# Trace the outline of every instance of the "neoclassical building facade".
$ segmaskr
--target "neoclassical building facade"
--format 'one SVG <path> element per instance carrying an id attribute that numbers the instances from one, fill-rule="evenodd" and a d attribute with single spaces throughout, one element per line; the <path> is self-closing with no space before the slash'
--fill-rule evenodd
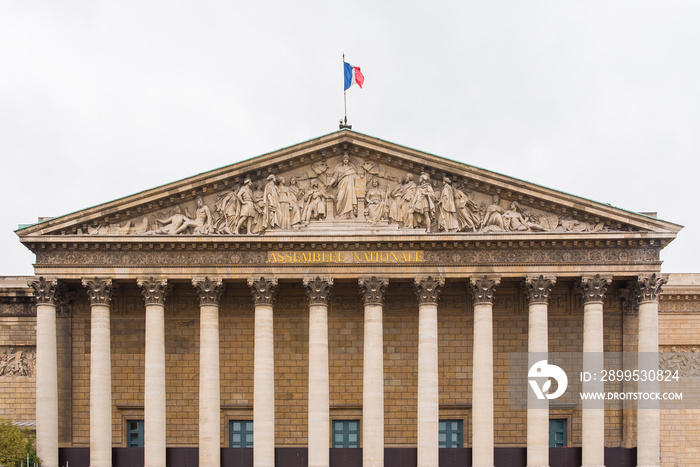
<path id="1" fill-rule="evenodd" d="M 344 129 L 316 139 L 82 211 L 22 227 L 16 234 L 36 256 L 34 278 L 0 278 L 0 347 L 4 350 L 0 386 L 27 402 L 0 401 L 1 416 L 36 422 L 38 452 L 46 466 L 188 465 L 327 466 L 439 465 L 512 466 L 693 465 L 699 461 L 687 443 L 674 443 L 673 423 L 685 423 L 691 440 L 700 440 L 699 416 L 691 408 L 672 414 L 620 402 L 597 406 L 536 399 L 527 378 L 513 382 L 512 355 L 584 354 L 583 372 L 602 364 L 604 353 L 656 353 L 667 350 L 681 355 L 661 362 L 689 377 L 695 372 L 700 284 L 693 276 L 662 275 L 660 252 L 679 233 L 680 225 L 573 196 Z M 583 388 L 600 391 L 623 387 L 588 381 Z M 515 402 L 513 393 L 527 397 L 524 407 Z M 19 388 L 32 378 L 36 391 Z"/>

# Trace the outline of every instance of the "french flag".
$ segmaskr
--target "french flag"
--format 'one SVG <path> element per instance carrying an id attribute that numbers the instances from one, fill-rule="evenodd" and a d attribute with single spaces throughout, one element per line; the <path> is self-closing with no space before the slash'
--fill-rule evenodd
<path id="1" fill-rule="evenodd" d="M 348 63 L 344 62 L 344 92 L 354 84 L 357 84 L 361 89 L 364 82 L 364 77 L 361 72 L 360 67 L 354 67 Z"/>

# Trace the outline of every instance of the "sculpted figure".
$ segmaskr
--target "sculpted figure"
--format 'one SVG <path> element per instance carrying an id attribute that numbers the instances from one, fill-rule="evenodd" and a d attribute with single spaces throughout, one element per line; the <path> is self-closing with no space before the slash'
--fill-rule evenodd
<path id="1" fill-rule="evenodd" d="M 419 185 L 415 190 L 415 194 L 409 209 L 409 216 L 407 226 L 415 228 L 425 227 L 427 233 L 431 232 L 431 226 L 434 216 L 436 207 L 435 202 L 436 198 L 429 176 L 425 173 L 420 176 Z"/>
<path id="2" fill-rule="evenodd" d="M 459 228 L 457 217 L 454 192 L 451 180 L 447 177 L 443 177 L 443 186 L 440 197 L 437 215 L 438 231 L 442 230 L 448 232 L 456 232 Z"/>
<path id="3" fill-rule="evenodd" d="M 401 217 L 401 223 L 403 227 L 412 227 L 412 222 L 411 205 L 416 194 L 417 186 L 413 179 L 413 174 L 407 174 L 405 179 L 406 181 L 403 187 L 403 194 L 401 198 L 399 210 L 399 214 Z"/>
<path id="4" fill-rule="evenodd" d="M 324 219 L 326 216 L 326 192 L 321 188 L 317 179 L 312 180 L 310 189 L 304 198 L 304 209 L 302 217 L 302 221 L 304 224 L 308 224 L 310 220 L 315 220 Z"/>
<path id="5" fill-rule="evenodd" d="M 196 205 L 197 207 L 194 218 L 187 220 L 175 230 L 175 234 L 180 234 L 190 228 L 193 228 L 193 234 L 209 234 L 213 231 L 211 213 L 208 207 L 204 204 L 202 196 L 198 196 L 196 199 Z"/>
<path id="6" fill-rule="evenodd" d="M 262 182 L 257 182 L 254 187 L 253 192 L 253 197 L 255 209 L 255 219 L 252 228 L 252 232 L 248 233 L 260 233 L 264 231 L 263 224 L 264 226 L 264 210 L 265 204 L 263 187 L 262 186 Z"/>
<path id="7" fill-rule="evenodd" d="M 279 209 L 277 213 L 277 217 L 279 224 L 279 228 L 283 230 L 289 230 L 292 226 L 292 218 L 293 206 L 297 206 L 294 200 L 292 200 L 292 195 L 288 187 L 285 185 L 286 181 L 284 177 L 280 177 L 278 180 L 278 184 L 277 188 L 279 195 Z"/>
<path id="8" fill-rule="evenodd" d="M 237 193 L 237 198 L 240 204 L 240 211 L 238 217 L 238 221 L 233 232 L 235 234 L 240 234 L 240 229 L 245 223 L 246 227 L 246 233 L 252 233 L 253 225 L 257 216 L 256 208 L 254 203 L 253 194 L 251 187 L 252 183 L 250 178 L 246 178 L 242 186 Z"/>
<path id="9" fill-rule="evenodd" d="M 288 189 L 290 204 L 292 209 L 291 216 L 291 226 L 301 223 L 302 219 L 301 214 L 303 210 L 303 205 L 304 191 L 298 184 L 296 176 L 290 179 L 290 185 Z"/>
<path id="10" fill-rule="evenodd" d="M 225 194 L 215 202 L 215 212 L 219 214 L 219 218 L 215 222 L 214 227 L 217 232 L 232 234 L 237 223 L 240 210 L 240 204 L 237 197 L 237 194 L 240 188 L 237 184 L 233 189 Z"/>
<path id="11" fill-rule="evenodd" d="M 480 226 L 479 213 L 479 208 L 468 193 L 459 189 L 454 189 L 455 199 L 456 215 L 460 231 L 469 230 L 476 232 Z"/>
<path id="12" fill-rule="evenodd" d="M 337 186 L 337 192 L 335 198 L 335 218 L 346 218 L 357 217 L 357 198 L 355 188 L 355 181 L 358 175 L 356 169 L 349 162 L 349 158 L 346 154 L 342 160 L 342 164 L 338 165 L 330 180 L 327 185 L 330 186 Z"/>
<path id="13" fill-rule="evenodd" d="M 505 230 L 505 221 L 503 217 L 505 210 L 500 205 L 500 196 L 495 194 L 492 198 L 492 204 L 488 206 L 481 224 L 481 228 L 486 231 L 500 231 Z"/>
<path id="14" fill-rule="evenodd" d="M 177 231 L 188 219 L 182 212 L 181 206 L 175 206 L 174 210 L 174 214 L 167 218 L 162 220 L 156 218 L 154 222 L 162 226 L 150 233 L 157 234 L 174 235 Z"/>
<path id="15" fill-rule="evenodd" d="M 371 182 L 371 187 L 367 192 L 365 198 L 366 207 L 365 208 L 365 215 L 369 222 L 374 224 L 378 223 L 386 218 L 387 208 L 384 193 L 379 187 L 378 179 L 373 178 Z"/>
<path id="16" fill-rule="evenodd" d="M 393 189 L 389 195 L 389 222 L 398 224 L 402 227 L 404 225 L 406 220 L 409 202 L 407 200 L 412 201 L 413 193 L 408 194 L 406 193 L 415 190 L 415 185 L 412 180 L 412 174 L 409 173 L 403 178 L 402 183 L 400 183 Z"/>
<path id="17" fill-rule="evenodd" d="M 503 216 L 505 223 L 506 230 L 515 231 L 543 231 L 546 229 L 535 222 L 536 218 L 530 214 L 520 206 L 518 202 L 513 201 Z"/>
<path id="18" fill-rule="evenodd" d="M 263 196 L 264 208 L 263 207 L 262 230 L 274 229 L 279 226 L 278 212 L 280 200 L 279 192 L 277 187 L 275 175 L 271 174 L 267 178 L 268 183 L 266 184 Z"/>

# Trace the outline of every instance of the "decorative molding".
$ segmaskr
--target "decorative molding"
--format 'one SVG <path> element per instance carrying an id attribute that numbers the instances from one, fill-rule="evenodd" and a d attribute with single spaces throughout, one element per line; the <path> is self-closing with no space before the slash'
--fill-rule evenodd
<path id="1" fill-rule="evenodd" d="M 192 284 L 196 289 L 199 296 L 200 306 L 207 305 L 214 305 L 218 306 L 224 289 L 222 278 L 212 278 L 206 277 L 204 278 L 192 278 Z"/>
<path id="2" fill-rule="evenodd" d="M 592 277 L 582 277 L 577 286 L 578 289 L 581 294 L 583 300 L 583 304 L 598 302 L 603 303 L 607 286 L 612 283 L 612 278 L 608 277 L 601 277 L 599 273 Z"/>
<path id="3" fill-rule="evenodd" d="M 255 305 L 268 305 L 272 306 L 278 290 L 278 278 L 267 278 L 262 277 L 256 278 L 252 277 L 247 280 L 248 285 L 251 289 L 253 300 Z"/>
<path id="4" fill-rule="evenodd" d="M 317 276 L 318 277 L 307 277 L 303 278 L 303 284 L 310 305 L 323 305 L 327 306 L 333 287 L 333 278 L 327 277 L 322 278 Z"/>
<path id="5" fill-rule="evenodd" d="M 547 305 L 552 286 L 556 284 L 556 277 L 549 275 L 540 275 L 538 276 L 527 276 L 524 282 L 524 291 L 529 304 L 543 303 Z"/>
<path id="6" fill-rule="evenodd" d="M 488 279 L 485 275 L 481 278 L 471 278 L 467 288 L 470 290 L 474 304 L 489 304 L 493 306 L 495 289 L 500 283 L 500 278 Z"/>
<path id="7" fill-rule="evenodd" d="M 27 283 L 33 289 L 36 300 L 38 304 L 42 304 L 55 305 L 58 289 L 58 281 L 55 279 L 47 279 L 43 277 L 39 277 L 38 280 L 32 280 Z"/>
<path id="8" fill-rule="evenodd" d="M 638 276 L 634 289 L 637 300 L 640 304 L 647 302 L 658 302 L 660 293 L 662 292 L 662 286 L 667 283 L 668 279 L 667 277 L 663 277 L 656 274 L 653 274 L 649 276 Z"/>
<path id="9" fill-rule="evenodd" d="M 146 305 L 164 305 L 166 297 L 169 292 L 167 279 L 155 279 L 151 277 L 147 279 L 138 279 L 137 284 L 142 292 Z"/>
<path id="10" fill-rule="evenodd" d="M 82 284 L 87 290 L 87 292 L 91 305 L 105 305 L 109 306 L 111 303 L 113 291 L 114 288 L 111 279 L 105 279 L 95 278 L 93 279 L 83 279 Z"/>
<path id="11" fill-rule="evenodd" d="M 35 317 L 37 313 L 36 306 L 32 298 L 20 298 L 12 297 L 8 303 L 4 300 L 0 304 L 0 317 Z"/>
<path id="12" fill-rule="evenodd" d="M 0 377 L 30 377 L 35 375 L 36 361 L 36 346 L 28 347 L 0 347 Z"/>
<path id="13" fill-rule="evenodd" d="M 362 295 L 365 305 L 383 305 L 387 289 L 389 282 L 389 278 L 385 277 L 380 277 L 373 276 L 369 277 L 362 277 L 357 280 L 360 288 L 360 294 Z"/>
<path id="14" fill-rule="evenodd" d="M 428 304 L 437 304 L 440 290 L 444 286 L 445 280 L 441 277 L 426 276 L 428 277 L 416 277 L 414 280 L 414 290 L 417 296 L 419 305 Z"/>

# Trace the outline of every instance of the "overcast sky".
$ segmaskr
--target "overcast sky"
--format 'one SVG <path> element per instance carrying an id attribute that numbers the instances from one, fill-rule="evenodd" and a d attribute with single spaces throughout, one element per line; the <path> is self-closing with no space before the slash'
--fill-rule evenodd
<path id="1" fill-rule="evenodd" d="M 74 1 L 0 0 L 0 196 L 7 210 L 0 218 L 0 275 L 31 275 L 34 258 L 13 233 L 19 224 L 35 223 L 38 217 L 60 216 L 333 132 L 343 114 L 342 55 L 365 73 L 365 89 L 351 88 L 347 94 L 349 122 L 355 131 L 633 211 L 656 211 L 661 218 L 686 227 L 662 253 L 664 272 L 700 272 L 700 212 L 693 202 L 700 199 L 700 1 L 688 1 L 378 1 Z"/>

